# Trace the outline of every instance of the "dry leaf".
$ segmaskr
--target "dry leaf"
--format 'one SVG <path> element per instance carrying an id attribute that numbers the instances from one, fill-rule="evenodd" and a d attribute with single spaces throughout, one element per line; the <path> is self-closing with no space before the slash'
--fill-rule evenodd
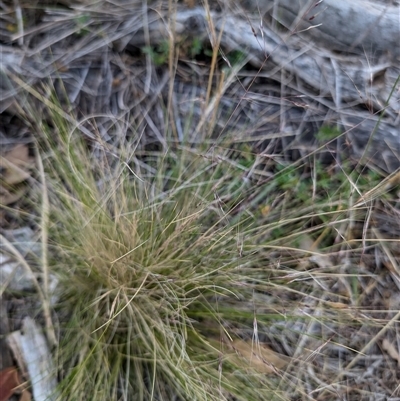
<path id="1" fill-rule="evenodd" d="M 16 392 L 15 390 L 19 385 L 20 383 L 17 370 L 15 367 L 9 367 L 0 371 L 0 401 L 6 401 Z"/>
<path id="2" fill-rule="evenodd" d="M 24 390 L 21 395 L 19 401 L 30 401 L 32 400 L 32 396 L 30 392 L 28 390 Z"/>
<path id="3" fill-rule="evenodd" d="M 385 339 L 384 339 L 382 343 L 382 348 L 388 353 L 390 357 L 398 361 L 398 366 L 400 366 L 400 355 L 397 349 L 389 340 Z"/>
<path id="4" fill-rule="evenodd" d="M 5 188 L 0 186 L 0 204 L 6 205 L 10 205 L 10 204 L 15 202 L 19 199 L 26 193 L 27 189 L 28 188 L 20 187 L 13 191 L 10 191 Z"/>
<path id="5" fill-rule="evenodd" d="M 30 177 L 30 171 L 34 164 L 33 158 L 29 157 L 29 151 L 27 145 L 21 144 L 16 146 L 4 156 L 0 156 L 0 176 L 1 180 L 0 193 L 0 204 L 8 205 L 20 199 L 26 193 L 26 188 L 20 187 L 12 188 L 13 185 L 19 184 L 26 180 Z"/>
<path id="6" fill-rule="evenodd" d="M 17 145 L 10 151 L 4 156 L 0 156 L 0 167 L 1 177 L 4 182 L 9 185 L 12 185 L 20 183 L 24 181 L 30 177 L 29 171 L 33 166 L 33 159 L 29 155 L 29 151 L 27 145 L 21 144 Z"/>
<path id="7" fill-rule="evenodd" d="M 247 363 L 261 373 L 268 374 L 274 373 L 278 369 L 282 369 L 288 362 L 289 358 L 273 351 L 265 344 L 249 342 L 243 340 L 237 339 L 230 344 L 236 354 L 230 355 L 231 359 L 233 358 L 235 364 L 240 364 L 240 360 L 246 360 Z"/>
<path id="8" fill-rule="evenodd" d="M 335 309 L 345 309 L 349 308 L 349 305 L 345 304 L 346 303 L 337 302 L 325 301 L 326 304 L 331 307 Z"/>
<path id="9" fill-rule="evenodd" d="M 300 249 L 310 252 L 315 253 L 309 257 L 309 261 L 316 264 L 321 268 L 325 268 L 332 267 L 332 263 L 330 260 L 329 256 L 323 254 L 318 252 L 318 246 L 319 240 L 315 241 L 307 234 L 303 234 L 301 238 L 300 245 Z"/>
<path id="10" fill-rule="evenodd" d="M 271 207 L 271 206 L 267 204 L 268 205 L 265 205 L 261 207 L 260 208 L 261 213 L 263 217 L 265 217 L 270 213 Z"/>
<path id="11" fill-rule="evenodd" d="M 186 5 L 187 6 L 190 8 L 194 8 L 196 4 L 196 0 L 184 0 L 184 2 Z"/>

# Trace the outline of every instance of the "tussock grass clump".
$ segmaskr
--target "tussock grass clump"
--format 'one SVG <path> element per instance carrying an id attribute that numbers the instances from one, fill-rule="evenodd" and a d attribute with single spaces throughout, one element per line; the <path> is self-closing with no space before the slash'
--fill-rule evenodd
<path id="1" fill-rule="evenodd" d="M 396 201 L 393 197 L 398 172 L 383 181 L 379 170 L 363 172 L 351 161 L 326 167 L 322 151 L 288 164 L 282 156 L 272 160 L 256 153 L 251 142 L 231 143 L 228 135 L 218 142 L 207 141 L 207 146 L 167 139 L 173 136 L 165 132 L 165 147 L 146 148 L 135 136 L 112 132 L 113 141 L 105 142 L 97 133 L 95 124 L 90 131 L 84 130 L 73 115 L 62 115 L 55 99 L 51 99 L 50 124 L 33 120 L 44 168 L 42 176 L 45 190 L 39 207 L 42 217 L 43 244 L 48 243 L 49 272 L 58 278 L 54 320 L 60 336 L 56 352 L 60 382 L 60 400 L 269 400 L 308 399 L 310 382 L 322 396 L 350 392 L 351 385 L 341 384 L 347 373 L 363 365 L 366 351 L 376 352 L 380 336 L 387 332 L 397 317 L 379 295 L 392 278 L 382 275 L 378 263 L 385 253 L 395 259 L 397 240 L 384 240 L 385 232 L 378 225 L 384 210 L 395 219 Z M 30 121 L 40 113 L 27 109 Z"/>
<path id="2" fill-rule="evenodd" d="M 247 213 L 236 214 L 235 222 L 229 216 L 229 205 L 222 202 L 218 188 L 228 188 L 225 183 L 231 167 L 214 161 L 198 150 L 183 146 L 163 152 L 146 152 L 146 159 L 135 156 L 135 148 L 112 149 L 106 144 L 84 142 L 80 134 L 56 114 L 54 128 L 41 127 L 47 134 L 43 142 L 43 150 L 50 204 L 49 250 L 52 256 L 51 269 L 59 279 L 57 312 L 61 319 L 59 359 L 62 377 L 61 394 L 63 400 L 97 399 L 174 400 L 221 400 L 235 394 L 239 399 L 270 399 L 273 392 L 257 370 L 247 367 L 252 374 L 238 373 L 238 362 L 223 360 L 221 338 L 231 341 L 233 333 L 227 331 L 227 321 L 252 320 L 254 311 L 239 310 L 234 304 L 252 297 L 253 268 L 257 254 L 247 247 L 253 236 L 246 233 L 254 224 Z M 220 311 L 218 304 L 227 301 Z"/>

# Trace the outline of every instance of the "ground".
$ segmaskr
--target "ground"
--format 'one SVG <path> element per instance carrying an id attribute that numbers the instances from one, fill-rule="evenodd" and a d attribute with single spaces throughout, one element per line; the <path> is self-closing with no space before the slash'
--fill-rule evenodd
<path id="1" fill-rule="evenodd" d="M 399 67 L 386 60 L 382 84 L 365 80 L 363 75 L 374 68 L 372 55 L 338 54 L 324 48 L 307 48 L 300 31 L 289 34 L 266 14 L 261 27 L 259 14 L 245 10 L 193 4 L 123 3 L 21 5 L 15 2 L 2 4 L 1 29 L 1 141 L 1 318 L 0 333 L 2 391 L 0 399 L 41 399 L 37 385 L 45 383 L 48 400 L 400 400 L 399 377 L 400 178 L 398 125 Z M 41 349 L 46 368 L 43 379 L 28 360 L 29 350 Z M 41 345 L 18 346 L 27 337 L 35 338 Z"/>

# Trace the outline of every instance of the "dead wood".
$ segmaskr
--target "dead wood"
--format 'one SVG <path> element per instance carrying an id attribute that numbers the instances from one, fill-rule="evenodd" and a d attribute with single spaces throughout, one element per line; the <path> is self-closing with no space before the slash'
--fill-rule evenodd
<path id="1" fill-rule="evenodd" d="M 311 39 L 319 46 L 332 50 L 348 53 L 364 54 L 370 58 L 377 58 L 383 54 L 395 58 L 400 58 L 400 3 L 395 0 L 378 1 L 356 0 L 351 1 L 343 0 L 326 0 L 322 1 L 308 0 L 293 1 L 289 0 L 266 0 L 260 1 L 273 17 L 291 32 L 300 33 L 303 37 Z"/>
<path id="2" fill-rule="evenodd" d="M 112 136 L 111 127 L 129 114 L 129 125 L 142 132 L 147 142 L 164 142 L 165 117 L 159 107 L 169 99 L 169 81 L 175 80 L 172 100 L 176 106 L 175 123 L 179 138 L 183 137 L 183 123 L 191 114 L 190 128 L 192 141 L 203 139 L 206 122 L 215 111 L 200 101 L 206 97 L 207 71 L 182 60 L 174 77 L 170 77 L 168 67 L 155 68 L 142 52 L 145 47 L 154 47 L 172 40 L 177 49 L 182 49 L 195 38 L 200 38 L 204 46 L 219 47 L 231 81 L 225 85 L 220 97 L 216 121 L 216 135 L 248 136 L 266 139 L 284 138 L 285 147 L 312 151 L 315 147 L 314 135 L 323 124 L 338 126 L 345 134 L 343 141 L 351 145 L 355 157 L 375 164 L 387 171 L 392 171 L 399 167 L 400 153 L 398 77 L 400 70 L 390 57 L 382 57 L 374 63 L 367 57 L 333 53 L 326 48 L 305 42 L 300 35 L 277 34 L 269 25 L 260 26 L 260 18 L 249 14 L 231 14 L 224 11 L 206 11 L 200 7 L 191 9 L 180 7 L 170 16 L 166 5 L 147 9 L 135 1 L 128 4 L 124 3 L 101 10 L 93 6 L 60 11 L 48 10 L 36 28 L 24 33 L 24 46 L 1 45 L 1 85 L 0 110 L 15 113 L 28 97 L 21 83 L 38 88 L 45 82 L 51 82 L 60 97 L 67 93 L 69 104 L 83 115 L 103 115 L 96 118 L 102 134 L 107 141 Z M 242 70 L 230 65 L 225 55 L 238 50 L 246 55 L 248 67 Z M 13 36 L 14 42 L 22 38 L 18 34 Z"/>

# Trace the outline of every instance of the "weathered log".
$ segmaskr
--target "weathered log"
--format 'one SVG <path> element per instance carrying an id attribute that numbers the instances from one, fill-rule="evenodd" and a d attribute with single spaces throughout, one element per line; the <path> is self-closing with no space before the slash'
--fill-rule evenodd
<path id="1" fill-rule="evenodd" d="M 317 44 L 322 45 L 328 49 L 349 53 L 365 54 L 375 58 L 383 54 L 390 55 L 395 58 L 400 58 L 400 5 L 399 1 L 339 0 L 256 0 L 248 0 L 243 4 L 254 12 L 268 13 L 277 21 L 288 29 L 291 34 L 298 34 L 313 39 Z"/>
<path id="2" fill-rule="evenodd" d="M 116 55 L 125 54 L 128 58 L 130 49 L 136 51 L 148 45 L 155 46 L 171 39 L 177 45 L 191 38 L 201 38 L 205 45 L 219 46 L 221 52 L 240 51 L 247 55 L 248 62 L 257 67 L 257 77 L 243 88 L 236 84 L 234 91 L 236 98 L 223 92 L 220 105 L 225 104 L 225 110 L 238 110 L 243 113 L 232 118 L 220 111 L 218 123 L 234 132 L 257 122 L 257 134 L 272 138 L 278 135 L 298 137 L 304 132 L 313 135 L 323 123 L 340 126 L 354 146 L 356 156 L 361 157 L 367 149 L 365 161 L 369 157 L 386 171 L 392 171 L 400 165 L 400 119 L 399 114 L 400 94 L 398 90 L 400 69 L 390 58 L 383 58 L 379 63 L 371 64 L 368 57 L 342 55 L 305 43 L 299 35 L 279 35 L 266 25 L 261 27 L 259 18 L 213 11 L 209 13 L 202 8 L 179 8 L 173 16 L 165 10 L 145 10 L 141 5 L 136 9 L 118 11 L 106 16 L 107 35 L 99 35 L 104 26 L 104 13 L 94 13 L 91 28 L 94 35 L 73 40 L 76 15 L 69 20 L 62 16 L 63 24 L 48 22 L 32 41 L 36 41 L 34 51 L 26 51 L 8 46 L 1 47 L 2 56 L 0 63 L 2 92 L 0 98 L 0 109 L 5 110 L 16 100 L 23 101 L 13 76 L 20 76 L 28 85 L 34 85 L 44 79 L 61 80 L 66 89 L 70 103 L 85 114 L 107 113 L 116 116 L 139 107 L 139 100 L 164 94 L 168 75 L 161 85 L 149 81 L 154 75 L 131 82 L 114 61 Z M 193 133 L 214 111 L 212 107 L 207 109 L 195 107 Z M 201 88 L 184 89 L 183 85 L 175 85 L 175 97 L 187 96 L 186 105 L 195 102 L 188 94 Z M 117 74 L 122 82 L 118 87 L 113 84 Z M 232 74 L 242 74 L 233 67 L 229 67 Z M 185 110 L 181 110 L 180 120 L 185 120 Z M 144 130 L 156 132 L 145 124 Z M 232 121 L 238 124 L 235 131 Z M 266 81 L 270 87 L 264 89 Z M 60 66 L 67 72 L 59 71 Z M 55 51 L 59 47 L 64 51 Z"/>

